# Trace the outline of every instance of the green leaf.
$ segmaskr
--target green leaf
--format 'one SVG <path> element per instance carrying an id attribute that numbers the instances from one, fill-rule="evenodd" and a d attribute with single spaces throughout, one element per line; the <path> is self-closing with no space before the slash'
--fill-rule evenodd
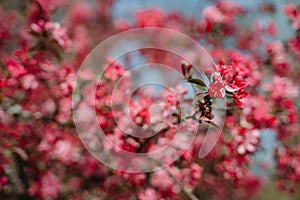
<path id="1" fill-rule="evenodd" d="M 192 79 L 188 79 L 187 82 L 188 82 L 201 86 L 207 87 L 205 83 L 201 80 L 196 78 L 190 78 Z"/>
<path id="2" fill-rule="evenodd" d="M 195 85 L 196 87 L 202 91 L 207 91 L 207 87 L 205 86 Z"/>
<path id="3" fill-rule="evenodd" d="M 196 94 L 194 98 L 194 102 L 200 102 L 204 97 L 208 95 L 208 93 L 200 93 Z"/>

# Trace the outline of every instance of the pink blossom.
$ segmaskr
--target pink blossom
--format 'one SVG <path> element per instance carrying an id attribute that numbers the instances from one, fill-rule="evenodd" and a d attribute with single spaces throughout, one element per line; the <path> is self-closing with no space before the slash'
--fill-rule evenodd
<path id="1" fill-rule="evenodd" d="M 17 78 L 21 75 L 25 74 L 27 72 L 22 65 L 16 62 L 12 59 L 8 59 L 7 62 L 7 67 L 9 71 L 12 75 L 13 77 Z"/>
<path id="2" fill-rule="evenodd" d="M 255 152 L 257 148 L 257 146 L 259 142 L 260 133 L 259 130 L 253 130 L 249 131 L 245 131 L 247 132 L 242 135 L 236 137 L 237 142 L 241 143 L 238 145 L 237 152 L 240 154 L 245 154 L 247 151 L 251 153 Z"/>
<path id="3" fill-rule="evenodd" d="M 150 10 L 140 11 L 136 13 L 136 18 L 137 22 L 136 22 L 139 27 L 160 27 L 163 25 L 164 15 L 161 10 L 155 9 L 148 9 Z"/>
<path id="4" fill-rule="evenodd" d="M 241 90 L 247 87 L 250 83 L 246 81 L 245 82 L 241 76 L 237 76 L 233 82 L 234 83 L 230 83 L 225 87 L 227 91 L 231 92 L 235 92 L 239 90 Z"/>
<path id="5" fill-rule="evenodd" d="M 41 181 L 40 195 L 44 198 L 46 199 L 49 198 L 57 198 L 62 189 L 61 186 L 61 184 L 57 176 L 50 171 L 48 171 L 42 176 L 40 181 Z"/>
<path id="6" fill-rule="evenodd" d="M 67 34 L 67 31 L 65 27 L 61 27 L 60 23 L 56 22 L 46 21 L 48 22 L 42 21 L 44 20 L 40 20 L 36 23 L 31 24 L 31 28 L 33 32 L 40 34 L 41 34 L 45 31 L 46 33 L 50 34 L 54 41 L 64 49 L 64 50 L 68 50 L 70 46 L 70 40 Z"/>
<path id="7" fill-rule="evenodd" d="M 290 59 L 287 54 L 281 42 L 277 41 L 277 42 L 268 43 L 266 47 L 267 51 L 271 58 L 271 63 L 274 68 L 276 73 L 279 75 L 283 76 L 289 73 L 291 69 L 291 66 Z"/>
<path id="8" fill-rule="evenodd" d="M 295 30 L 298 30 L 300 27 L 300 5 L 297 6 L 297 7 L 292 4 L 288 4 L 284 6 L 283 10 L 285 14 L 289 17 L 292 22 L 292 25 Z"/>
<path id="9" fill-rule="evenodd" d="M 139 194 L 139 200 L 158 200 L 160 199 L 156 193 L 156 191 L 155 190 L 151 188 L 147 188 L 144 192 Z"/>
<path id="10" fill-rule="evenodd" d="M 163 191 L 167 191 L 171 189 L 173 187 L 174 183 L 172 179 L 169 176 L 165 170 L 162 170 L 154 172 L 153 176 L 151 180 L 151 184 L 155 187 L 156 187 Z"/>
<path id="11" fill-rule="evenodd" d="M 5 176 L 1 176 L 0 179 L 0 186 L 2 187 L 6 185 L 8 181 L 7 177 Z"/>
<path id="12" fill-rule="evenodd" d="M 295 84 L 288 79 L 284 77 L 274 76 L 272 81 L 271 83 L 267 83 L 263 85 L 263 89 L 271 93 L 271 97 L 275 100 L 281 99 L 285 99 L 294 98 L 298 96 L 299 95 L 298 88 Z"/>
<path id="13" fill-rule="evenodd" d="M 219 82 L 215 82 L 217 83 L 211 83 L 209 87 L 209 91 L 208 89 L 210 96 L 220 98 L 224 98 L 225 96 L 225 89 L 223 83 Z"/>
<path id="14" fill-rule="evenodd" d="M 220 74 L 226 77 L 231 74 L 233 73 L 233 67 L 231 65 L 227 65 L 223 64 L 219 65 L 215 64 L 214 66 L 217 71 L 221 73 Z"/>
<path id="15" fill-rule="evenodd" d="M 65 50 L 67 50 L 69 48 L 70 42 L 67 33 L 66 29 L 59 24 L 60 23 L 54 22 L 46 22 L 45 26 L 45 30 L 50 32 L 51 33 L 54 40 Z"/>
<path id="16" fill-rule="evenodd" d="M 276 36 L 277 34 L 277 28 L 274 22 L 272 21 L 268 26 L 268 33 L 273 36 Z"/>
<path id="17" fill-rule="evenodd" d="M 55 159 L 57 159 L 67 164 L 71 164 L 77 161 L 79 158 L 78 150 L 74 141 L 67 139 L 59 139 L 52 148 L 52 151 L 51 156 Z"/>
<path id="18" fill-rule="evenodd" d="M 271 102 L 260 95 L 256 96 L 249 96 L 249 97 L 245 99 L 243 112 L 245 113 L 247 120 L 252 122 L 253 126 L 257 128 L 268 127 L 272 126 L 276 122 L 276 118 L 272 115 L 272 102 Z"/>
<path id="19" fill-rule="evenodd" d="M 110 59 L 109 58 L 110 63 L 108 64 L 110 65 L 105 68 L 104 76 L 108 79 L 112 81 L 115 81 L 125 73 L 124 69 L 123 69 L 119 63 Z"/>
<path id="20" fill-rule="evenodd" d="M 27 74 L 29 75 L 25 75 L 22 79 L 23 82 L 22 82 L 24 89 L 28 90 L 29 89 L 36 89 L 39 85 L 39 84 L 36 80 L 36 78 L 31 74 Z"/>
<path id="21" fill-rule="evenodd" d="M 207 6 L 203 12 L 203 15 L 208 19 L 215 23 L 224 23 L 226 20 L 226 16 L 224 16 L 222 12 L 217 8 L 212 6 L 208 7 Z"/>
<path id="22" fill-rule="evenodd" d="M 68 14 L 69 15 L 68 17 L 72 26 L 76 27 L 74 26 L 81 23 L 85 23 L 92 19 L 92 18 L 94 14 L 92 9 L 89 4 L 88 4 L 85 2 L 75 2 L 72 6 Z"/>
<path id="23" fill-rule="evenodd" d="M 289 40 L 289 46 L 290 48 L 293 52 L 298 60 L 299 62 L 300 60 L 300 36 L 298 35 L 297 34 L 296 38 Z"/>

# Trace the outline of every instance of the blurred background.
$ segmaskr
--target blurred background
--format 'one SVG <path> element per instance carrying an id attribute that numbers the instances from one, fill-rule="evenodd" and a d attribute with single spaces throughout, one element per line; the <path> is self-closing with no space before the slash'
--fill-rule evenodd
<path id="1" fill-rule="evenodd" d="M 195 21 L 195 26 L 203 17 L 203 10 L 210 5 L 214 5 L 216 1 L 210 0 L 191 0 L 187 1 L 177 0 L 119 0 L 115 0 L 112 5 L 112 9 L 110 15 L 113 25 L 123 20 L 127 21 L 130 26 L 134 26 L 136 18 L 136 11 L 141 11 L 149 9 L 157 9 L 161 10 L 165 13 L 179 13 L 188 18 L 193 18 Z M 286 41 L 287 39 L 295 36 L 295 32 L 290 25 L 288 17 L 282 12 L 284 5 L 290 2 L 293 3 L 300 3 L 300 0 L 278 0 L 274 1 L 268 0 L 253 0 L 249 1 L 239 0 L 235 0 L 234 2 L 246 9 L 246 14 L 237 20 L 240 29 L 251 27 L 254 22 L 259 24 L 262 27 L 266 27 L 272 21 L 276 24 L 278 32 L 276 38 L 270 36 L 264 36 L 264 41 L 270 41 L 270 42 L 278 40 Z M 250 170 L 257 175 L 270 182 L 273 182 L 273 174 L 276 167 L 276 162 L 273 156 L 273 152 L 277 148 L 279 144 L 273 131 L 267 128 L 261 131 L 261 138 L 260 148 L 257 153 L 250 156 L 253 160 Z M 293 194 L 283 192 L 278 190 L 275 184 L 266 184 L 265 187 L 255 200 L 295 200 L 300 199 L 300 190 L 297 188 Z M 0 5 L 4 11 L 8 10 L 12 10 L 22 14 L 29 0 L 0 0 Z M 53 21 L 61 21 L 64 17 L 66 13 L 62 10 L 58 10 L 52 14 Z M 231 37 L 224 38 L 224 48 L 234 48 L 235 43 Z M 105 38 L 109 37 L 109 33 L 91 42 L 90 49 L 94 47 Z M 199 39 L 199 43 L 208 49 L 212 48 L 205 40 Z M 5 47 L 9 53 L 15 49 L 13 41 L 9 46 Z M 264 46 L 258 48 L 261 54 L 266 54 Z M 86 0 L 86 4 L 94 5 L 94 1 L 90 0 Z M 263 9 L 269 9 L 269 11 L 261 12 Z M 267 165 L 270 167 L 266 168 L 262 167 L 262 165 Z M 68 58 L 69 54 L 63 55 Z M 270 80 L 267 76 L 266 81 Z M 298 110 L 300 105 L 298 101 Z M 140 63 L 137 59 L 136 63 Z"/>

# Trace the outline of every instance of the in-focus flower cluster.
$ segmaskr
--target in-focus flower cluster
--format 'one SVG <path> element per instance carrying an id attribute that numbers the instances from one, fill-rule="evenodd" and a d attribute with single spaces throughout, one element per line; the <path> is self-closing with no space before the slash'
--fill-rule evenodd
<path id="1" fill-rule="evenodd" d="M 238 107 L 243 108 L 243 104 L 240 100 L 245 98 L 249 94 L 244 90 L 248 85 L 249 87 L 249 82 L 245 81 L 243 77 L 236 72 L 234 69 L 231 65 L 226 65 L 225 63 L 215 64 L 216 73 L 214 71 L 211 77 L 212 82 L 210 85 L 208 90 L 210 95 L 213 97 L 222 98 L 224 98 L 226 94 L 232 95 L 234 100 L 234 102 Z"/>

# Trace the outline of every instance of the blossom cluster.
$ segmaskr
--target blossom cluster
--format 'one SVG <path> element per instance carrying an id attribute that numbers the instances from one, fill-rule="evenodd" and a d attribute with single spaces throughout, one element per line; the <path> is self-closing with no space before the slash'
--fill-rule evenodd
<path id="1" fill-rule="evenodd" d="M 227 92 L 228 93 L 233 95 L 234 102 L 238 107 L 242 108 L 243 106 L 242 101 L 241 103 L 240 99 L 244 99 L 249 94 L 244 90 L 249 84 L 249 82 L 245 81 L 242 76 L 239 75 L 238 72 L 234 72 L 233 67 L 234 66 L 229 65 L 225 65 L 225 63 L 221 63 L 220 65 L 216 65 L 214 66 L 216 70 L 217 71 L 212 74 L 212 82 L 209 87 L 208 91 L 209 91 L 210 96 L 220 98 L 224 98 Z"/>

